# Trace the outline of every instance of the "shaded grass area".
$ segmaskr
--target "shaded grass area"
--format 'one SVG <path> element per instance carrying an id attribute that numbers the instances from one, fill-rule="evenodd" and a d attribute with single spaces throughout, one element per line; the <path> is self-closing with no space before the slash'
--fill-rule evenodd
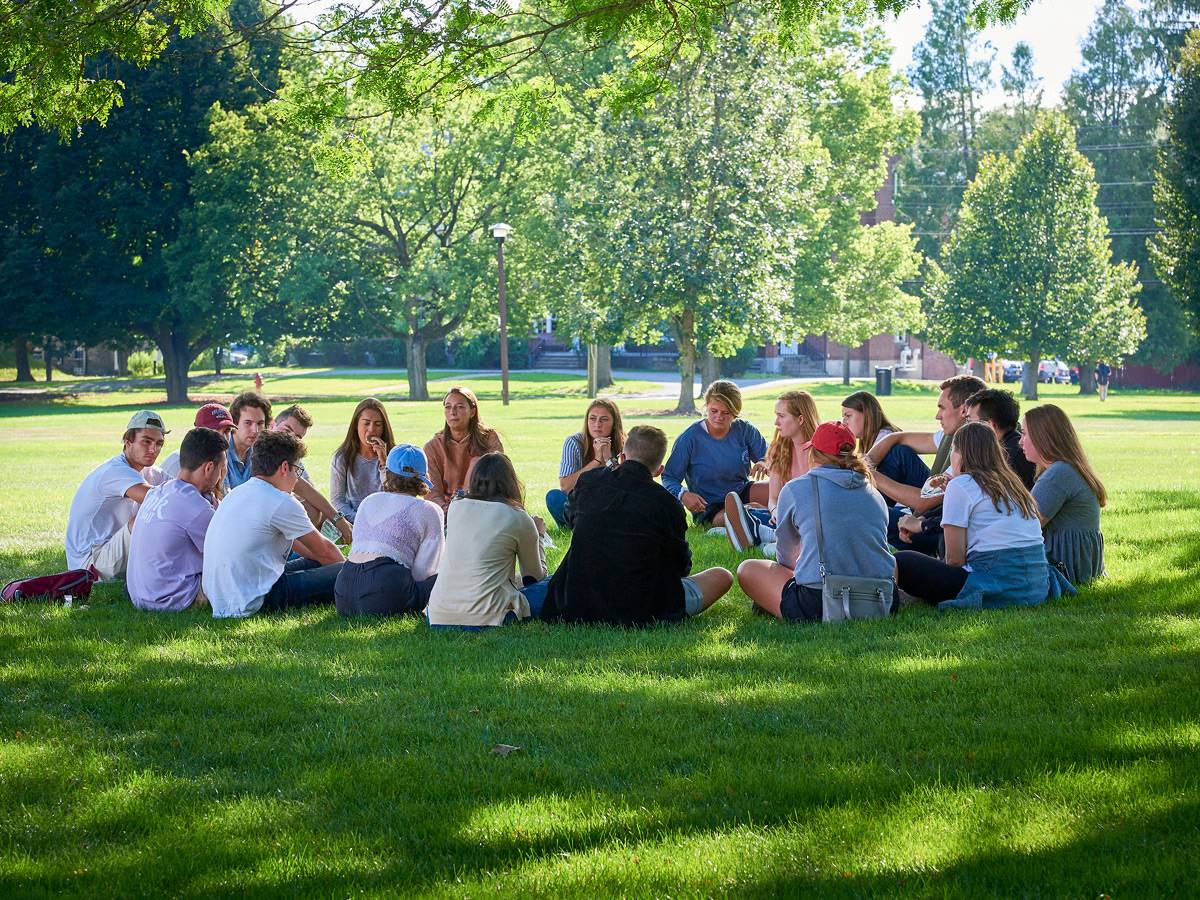
<path id="1" fill-rule="evenodd" d="M 1110 578 L 1054 606 L 986 615 L 947 615 L 911 608 L 888 622 L 798 627 L 755 618 L 737 590 L 704 617 L 683 627 L 636 631 L 532 625 L 486 634 L 433 633 L 414 620 L 346 622 L 326 610 L 237 622 L 137 613 L 117 585 L 103 585 L 85 610 L 34 604 L 0 607 L 0 879 L 0 894 L 329 894 L 401 892 L 422 895 L 770 895 L 1189 894 L 1200 844 L 1200 631 L 1199 400 L 1173 395 L 1114 396 L 1105 406 L 1060 390 L 1051 395 L 1070 411 L 1114 498 L 1104 516 Z M 39 407 L 0 406 L 0 570 L 4 577 L 61 567 L 66 507 L 78 480 L 117 444 L 127 411 L 89 403 L 69 416 Z M 582 421 L 583 400 L 547 399 L 486 408 L 527 481 L 532 507 L 555 479 L 561 440 Z M 321 486 L 355 400 L 315 401 L 310 469 Z M 401 437 L 430 435 L 441 416 L 435 403 L 389 407 Z M 915 390 L 885 403 L 890 416 L 908 428 L 931 421 L 934 394 Z M 695 567 L 738 563 L 726 542 L 694 532 Z M 834 417 L 845 389 L 833 384 L 815 389 L 823 416 Z M 766 427 L 773 396 L 752 395 L 746 415 Z M 689 420 L 657 417 L 653 421 L 675 435 Z M 523 748 L 506 758 L 489 752 L 500 742 Z"/>

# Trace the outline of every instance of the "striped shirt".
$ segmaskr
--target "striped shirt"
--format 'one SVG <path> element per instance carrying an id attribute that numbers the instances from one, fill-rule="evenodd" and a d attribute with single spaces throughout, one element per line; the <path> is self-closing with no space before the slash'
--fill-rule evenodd
<path id="1" fill-rule="evenodd" d="M 582 469 L 585 463 L 583 456 L 583 433 L 576 433 L 565 440 L 563 445 L 559 477 L 563 478 L 571 475 Z"/>

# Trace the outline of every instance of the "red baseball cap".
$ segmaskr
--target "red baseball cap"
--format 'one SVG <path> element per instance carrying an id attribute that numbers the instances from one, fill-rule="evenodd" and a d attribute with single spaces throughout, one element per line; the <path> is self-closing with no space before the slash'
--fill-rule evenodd
<path id="1" fill-rule="evenodd" d="M 811 440 L 804 445 L 805 449 L 812 447 L 829 456 L 837 456 L 854 448 L 856 444 L 856 438 L 847 426 L 840 422 L 824 422 L 816 429 Z"/>
<path id="2" fill-rule="evenodd" d="M 213 402 L 204 405 L 198 410 L 193 424 L 198 427 L 203 427 L 222 432 L 235 426 L 230 414 L 222 404 Z"/>

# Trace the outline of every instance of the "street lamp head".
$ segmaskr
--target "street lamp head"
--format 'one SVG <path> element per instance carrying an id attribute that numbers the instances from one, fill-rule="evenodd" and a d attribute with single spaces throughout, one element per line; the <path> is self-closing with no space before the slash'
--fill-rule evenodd
<path id="1" fill-rule="evenodd" d="M 508 235 L 512 230 L 511 226 L 505 223 L 497 223 L 490 226 L 490 231 L 493 237 L 499 242 L 503 242 Z"/>

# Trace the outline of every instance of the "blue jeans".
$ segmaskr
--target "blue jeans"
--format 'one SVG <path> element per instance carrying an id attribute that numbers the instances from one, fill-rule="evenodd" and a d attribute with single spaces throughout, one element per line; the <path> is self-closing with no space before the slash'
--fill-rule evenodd
<path id="1" fill-rule="evenodd" d="M 567 493 L 559 489 L 552 489 L 546 494 L 545 503 L 548 511 L 557 525 L 562 529 L 570 530 L 571 526 L 565 519 L 565 514 L 568 497 Z"/>
<path id="2" fill-rule="evenodd" d="M 286 562 L 283 574 L 279 577 L 265 597 L 260 611 L 276 611 L 313 605 L 334 604 L 334 585 L 343 563 L 324 565 L 309 559 L 300 557 Z"/>

